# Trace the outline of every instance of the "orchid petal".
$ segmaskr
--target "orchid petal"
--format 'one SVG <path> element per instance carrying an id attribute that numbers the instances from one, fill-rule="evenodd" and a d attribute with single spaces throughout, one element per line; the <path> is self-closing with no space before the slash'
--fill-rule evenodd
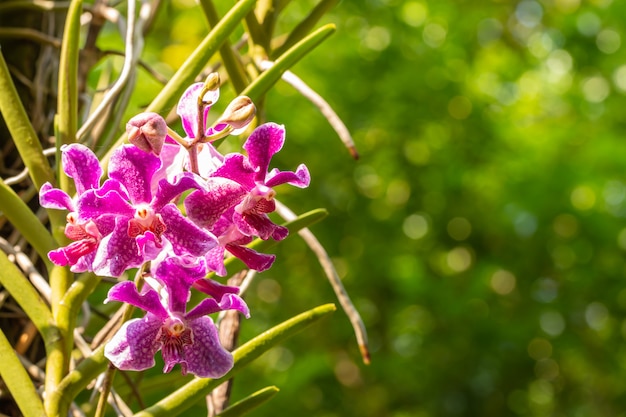
<path id="1" fill-rule="evenodd" d="M 123 145 L 114 152 L 109 163 L 109 177 L 118 181 L 124 185 L 128 191 L 130 199 L 133 204 L 144 203 L 148 203 L 152 200 L 151 189 L 151 182 L 154 174 L 160 166 L 161 162 L 159 158 L 151 154 L 146 153 L 132 145 Z"/>
<path id="2" fill-rule="evenodd" d="M 223 164 L 215 170 L 212 176 L 226 178 L 234 181 L 244 186 L 249 190 L 253 189 L 255 186 L 255 169 L 244 155 L 235 153 L 225 155 Z"/>
<path id="3" fill-rule="evenodd" d="M 74 203 L 71 197 L 67 193 L 62 190 L 55 188 L 49 182 L 45 182 L 42 186 L 39 192 L 39 200 L 42 207 L 48 208 L 59 209 L 63 209 L 71 211 L 74 211 Z"/>
<path id="4" fill-rule="evenodd" d="M 300 164 L 295 172 L 282 172 L 274 169 L 267 175 L 265 183 L 266 186 L 271 187 L 286 183 L 301 188 L 305 188 L 309 186 L 310 182 L 310 174 L 307 168 L 304 164 Z"/>
<path id="5" fill-rule="evenodd" d="M 213 298 L 207 298 L 203 300 L 195 307 L 185 315 L 185 318 L 189 320 L 193 320 L 200 317 L 226 310 L 236 310 L 242 313 L 248 319 L 250 315 L 249 310 L 244 300 L 236 294 L 227 293 L 218 301 Z"/>
<path id="6" fill-rule="evenodd" d="M 157 190 L 153 200 L 151 206 L 156 212 L 160 211 L 162 207 L 170 202 L 185 191 L 192 189 L 198 189 L 202 187 L 195 175 L 191 173 L 184 173 L 181 177 L 177 178 L 175 182 L 171 183 L 164 179 L 159 181 Z"/>
<path id="7" fill-rule="evenodd" d="M 284 126 L 273 123 L 265 123 L 254 130 L 242 147 L 248 152 L 248 158 L 253 166 L 257 168 L 256 181 L 264 182 L 265 177 L 269 167 L 272 156 L 278 152 L 283 146 L 285 138 L 285 131 Z"/>
<path id="8" fill-rule="evenodd" d="M 154 356 L 159 349 L 161 344 L 157 339 L 158 333 L 162 324 L 161 320 L 149 314 L 141 319 L 135 319 L 127 321 L 116 333 L 112 339 L 105 345 L 104 354 L 118 369 L 125 370 L 133 370 L 138 371 L 148 369 L 155 365 Z"/>
<path id="9" fill-rule="evenodd" d="M 207 190 L 200 190 L 192 192 L 185 200 L 184 204 L 188 217 L 195 223 L 202 227 L 210 229 L 227 210 L 238 203 L 246 193 L 245 189 L 237 183 L 228 179 L 215 177 L 207 179 Z"/>
<path id="10" fill-rule="evenodd" d="M 196 256 L 202 256 L 211 249 L 217 245 L 217 240 L 214 235 L 200 228 L 181 214 L 179 210 L 174 204 L 170 203 L 161 209 L 161 214 L 166 227 L 164 234 L 171 243 L 175 254 L 180 255 L 187 253 Z"/>
<path id="11" fill-rule="evenodd" d="M 187 365 L 187 371 L 199 377 L 206 378 L 218 378 L 223 376 L 232 368 L 234 361 L 231 353 L 224 349 L 220 343 L 218 334 L 211 318 L 207 317 L 201 317 L 190 322 L 189 325 L 193 333 L 194 341 L 193 345 L 184 346 L 184 352 Z"/>
<path id="12" fill-rule="evenodd" d="M 105 302 L 116 301 L 127 303 L 144 310 L 161 319 L 168 317 L 168 313 L 161 303 L 158 293 L 152 289 L 140 294 L 135 283 L 132 281 L 122 281 L 110 288 Z"/>
<path id="13" fill-rule="evenodd" d="M 63 145 L 61 148 L 63 169 L 67 176 L 73 179 L 75 184 L 77 195 L 83 194 L 86 190 L 98 187 L 100 178 L 102 174 L 102 170 L 99 161 L 93 152 L 87 147 L 81 144 L 73 143 L 75 144 Z"/>

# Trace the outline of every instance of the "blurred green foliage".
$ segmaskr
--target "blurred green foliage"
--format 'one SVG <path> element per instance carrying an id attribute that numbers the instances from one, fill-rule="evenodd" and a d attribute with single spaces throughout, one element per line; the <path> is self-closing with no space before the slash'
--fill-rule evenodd
<path id="1" fill-rule="evenodd" d="M 626 300 L 624 258 L 626 247 L 626 144 L 624 140 L 626 96 L 625 30 L 626 2 L 614 0 L 431 1 L 421 0 L 343 0 L 323 21 L 337 23 L 337 33 L 295 67 L 294 72 L 330 102 L 354 135 L 361 158 L 353 162 L 322 115 L 290 86 L 282 82 L 269 94 L 264 108 L 268 120 L 286 124 L 288 142 L 273 164 L 289 170 L 306 162 L 314 179 L 308 191 L 279 189 L 279 198 L 298 213 L 325 206 L 331 216 L 312 228 L 334 258 L 346 286 L 362 314 L 371 336 L 372 365 L 362 366 L 348 320 L 340 313 L 268 353 L 235 378 L 233 401 L 271 384 L 282 391 L 267 405 L 254 412 L 256 416 L 292 415 L 381 417 L 472 416 L 626 416 Z M 247 297 L 253 316 L 242 325 L 242 341 L 306 308 L 335 300 L 316 259 L 298 238 L 277 247 L 277 265 L 256 279 Z M 207 30 L 194 2 L 178 0 L 168 4 L 156 23 L 163 38 L 148 41 L 145 59 L 166 75 L 179 65 Z M 315 1 L 290 2 L 283 24 L 286 32 Z M 146 91 L 145 105 L 158 87 L 148 76 L 138 86 Z"/>

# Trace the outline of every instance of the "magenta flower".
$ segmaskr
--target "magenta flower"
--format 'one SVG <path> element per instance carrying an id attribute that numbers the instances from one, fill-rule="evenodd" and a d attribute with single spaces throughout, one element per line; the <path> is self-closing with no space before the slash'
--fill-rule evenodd
<path id="1" fill-rule="evenodd" d="M 63 148 L 63 160 L 65 172 L 76 182 L 77 196 L 72 199 L 66 193 L 47 184 L 42 187 L 40 198 L 42 206 L 70 210 L 65 234 L 75 242 L 67 246 L 50 252 L 49 257 L 55 264 L 70 265 L 74 272 L 93 271 L 100 275 L 119 277 L 127 269 L 137 267 L 156 257 L 163 247 L 163 239 L 168 239 L 175 255 L 190 254 L 196 256 L 202 256 L 217 244 L 215 236 L 200 228 L 184 216 L 172 201 L 186 191 L 201 186 L 193 175 L 188 173 L 177 176 L 175 182 L 171 183 L 163 179 L 157 182 L 153 178 L 161 163 L 160 159 L 131 145 L 124 145 L 115 151 L 109 164 L 109 178 L 99 187 L 98 182 L 102 172 L 97 159 L 92 151 L 82 145 L 71 145 Z"/>
<path id="2" fill-rule="evenodd" d="M 130 145 L 125 145 L 115 151 L 109 164 L 109 178 L 101 189 L 88 191 L 79 199 L 78 212 L 81 219 L 87 220 L 96 219 L 107 214 L 115 215 L 115 226 L 113 231 L 101 241 L 94 262 L 94 271 L 102 275 L 119 276 L 127 269 L 139 266 L 148 260 L 154 259 L 163 246 L 163 237 L 170 242 L 175 256 L 190 254 L 194 256 L 202 256 L 217 244 L 215 237 L 200 228 L 186 218 L 172 201 L 186 191 L 200 186 L 193 174 L 187 173 L 179 176 L 174 184 L 163 179 L 154 184 L 153 176 L 162 162 L 155 156 L 144 152 Z"/>
<path id="3" fill-rule="evenodd" d="M 226 155 L 223 165 L 215 170 L 212 176 L 231 179 L 244 187 L 247 192 L 246 196 L 235 206 L 232 221 L 245 236 L 257 236 L 265 240 L 271 237 L 276 240 L 283 240 L 287 235 L 289 230 L 275 224 L 268 218 L 267 214 L 275 210 L 274 192 L 273 187 L 286 183 L 301 188 L 307 187 L 310 182 L 310 173 L 304 164 L 299 165 L 295 172 L 286 171 L 282 172 L 277 169 L 268 170 L 272 156 L 282 148 L 285 138 L 285 130 L 283 126 L 272 123 L 266 123 L 255 129 L 242 147 L 249 153 L 247 157 L 240 154 L 232 154 Z M 195 221 L 196 217 L 189 215 Z"/>
<path id="4" fill-rule="evenodd" d="M 48 255 L 53 263 L 63 266 L 70 265 L 73 272 L 83 272 L 91 269 L 96 250 L 103 236 L 111 232 L 114 226 L 114 218 L 110 216 L 103 216 L 87 220 L 81 219 L 76 211 L 80 196 L 87 192 L 100 188 L 99 183 L 102 172 L 98 159 L 89 148 L 80 144 L 62 145 L 62 164 L 65 174 L 74 180 L 77 196 L 73 198 L 63 191 L 54 187 L 49 183 L 45 183 L 40 190 L 40 203 L 42 207 L 68 210 L 67 223 L 64 234 L 73 241 L 67 246 L 51 251 Z"/>
<path id="5" fill-rule="evenodd" d="M 237 288 L 223 286 L 216 283 L 212 285 L 207 282 L 196 286 L 220 298 L 206 298 L 191 310 L 187 311 L 186 305 L 190 295 L 190 288 L 194 283 L 205 281 L 206 269 L 204 262 L 190 262 L 185 258 L 169 258 L 158 264 L 153 276 L 157 282 L 163 285 L 159 290 L 149 287 L 140 293 L 133 282 L 126 281 L 116 284 L 109 292 L 107 300 L 126 302 L 148 312 L 143 318 L 133 319 L 125 323 L 105 347 L 105 356 L 118 368 L 124 370 L 143 370 L 153 367 L 155 363 L 154 356 L 160 349 L 165 365 L 164 372 L 170 372 L 176 364 L 180 364 L 182 374 L 191 373 L 200 377 L 220 378 L 233 367 L 233 356 L 220 345 L 217 331 L 209 314 L 230 309 L 238 310 L 248 318 L 249 312 L 244 301 L 236 294 Z"/>

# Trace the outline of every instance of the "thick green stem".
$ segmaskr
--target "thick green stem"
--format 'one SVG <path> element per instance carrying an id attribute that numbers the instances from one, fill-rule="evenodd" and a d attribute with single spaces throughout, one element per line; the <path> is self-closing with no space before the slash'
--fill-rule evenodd
<path id="1" fill-rule="evenodd" d="M 243 68 L 240 62 L 237 58 L 228 40 L 227 39 L 219 49 L 225 69 L 237 94 L 241 92 L 247 85 L 246 76 Z M 215 27 L 220 22 L 220 18 L 212 0 L 199 0 L 200 4 L 211 27 Z"/>
<path id="2" fill-rule="evenodd" d="M 217 386 L 230 378 L 249 363 L 274 346 L 336 310 L 334 304 L 326 304 L 300 314 L 282 323 L 254 338 L 237 349 L 233 353 L 235 363 L 231 371 L 220 379 L 196 378 L 160 401 L 154 405 L 136 414 L 135 417 L 172 417 L 180 414 L 202 399 Z"/>
<path id="3" fill-rule="evenodd" d="M 33 182 L 38 189 L 46 182 L 54 182 L 54 174 L 46 158 L 43 153 L 43 149 L 39 140 L 24 108 L 10 76 L 9 71 L 0 48 L 0 92 L 0 112 L 6 123 L 13 140 L 25 165 L 29 170 L 29 174 Z"/>
<path id="4" fill-rule="evenodd" d="M 0 376 L 17 404 L 23 416 L 44 416 L 44 409 L 40 398 L 28 374 L 22 365 L 11 344 L 1 330 L 0 332 L 0 356 L 2 359 L 2 366 L 0 366 Z"/>

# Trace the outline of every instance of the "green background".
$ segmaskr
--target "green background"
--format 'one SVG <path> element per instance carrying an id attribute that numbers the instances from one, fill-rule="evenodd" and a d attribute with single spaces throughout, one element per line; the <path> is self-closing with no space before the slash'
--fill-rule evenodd
<path id="1" fill-rule="evenodd" d="M 309 189 L 278 188 L 278 198 L 299 213 L 320 207 L 328 208 L 329 217 L 312 228 L 335 260 L 344 283 L 364 319 L 369 332 L 373 363 L 363 366 L 348 320 L 342 311 L 264 355 L 234 379 L 233 402 L 269 384 L 282 390 L 271 402 L 255 411 L 254 416 L 595 416 L 623 416 L 626 409 L 626 303 L 624 255 L 626 248 L 626 143 L 624 139 L 626 99 L 626 63 L 624 41 L 626 2 L 605 0 L 444 1 L 344 0 L 322 20 L 337 24 L 337 32 L 295 67 L 293 71 L 330 103 L 352 132 L 361 158 L 354 162 L 318 109 L 288 85 L 280 82 L 265 101 L 265 119 L 286 125 L 286 147 L 273 159 L 273 166 L 286 170 L 305 162 L 313 175 Z M 278 247 L 275 267 L 258 276 L 246 296 L 253 316 L 242 325 L 241 342 L 294 314 L 336 299 L 317 261 L 297 236 Z M 147 40 L 145 59 L 165 74 L 173 71 L 206 33 L 206 23 L 194 2 L 176 1 L 164 8 L 156 23 L 160 37 Z M 286 32 L 302 18 L 314 1 L 291 2 L 278 25 Z M 137 86 L 152 97 L 157 84 L 148 77 Z M 225 86 L 223 97 L 234 96 Z"/>

